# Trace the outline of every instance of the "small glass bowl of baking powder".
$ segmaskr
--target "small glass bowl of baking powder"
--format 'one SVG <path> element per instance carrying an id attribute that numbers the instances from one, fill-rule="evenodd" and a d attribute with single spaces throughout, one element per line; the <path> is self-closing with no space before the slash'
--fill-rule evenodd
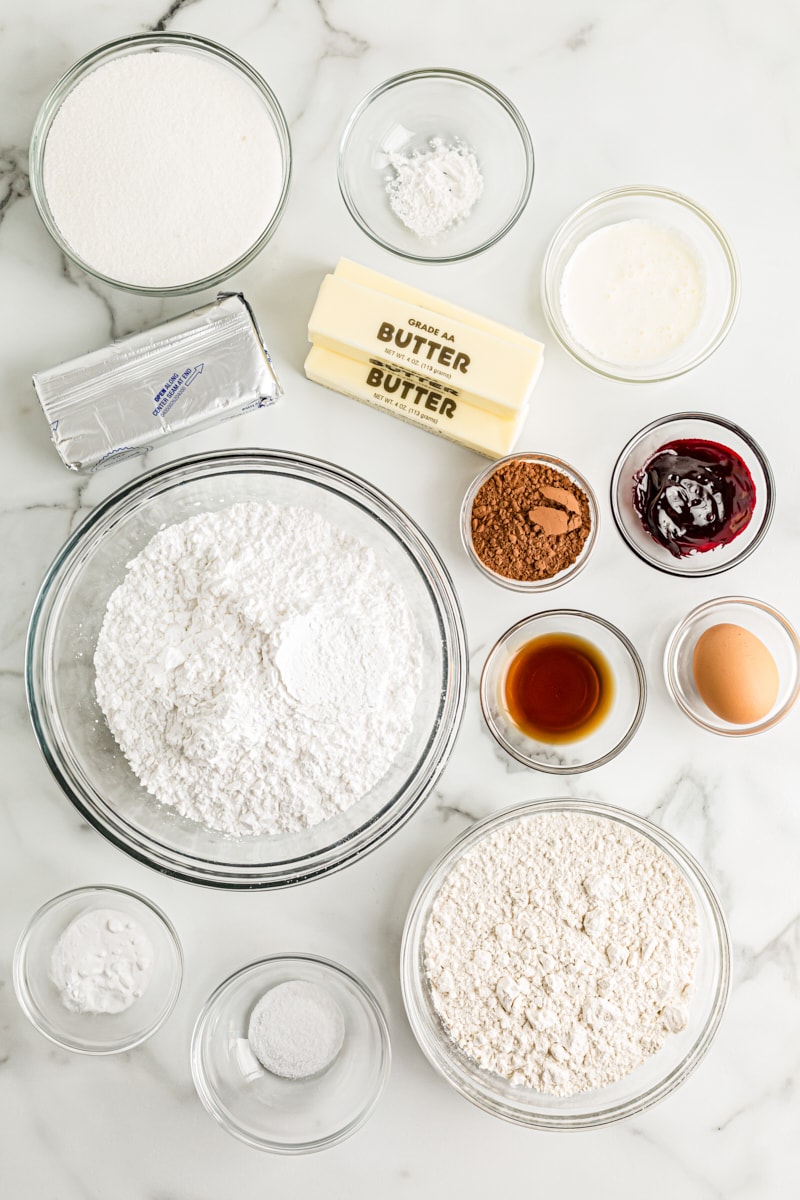
<path id="1" fill-rule="evenodd" d="M 731 946 L 726 921 L 715 890 L 699 863 L 673 836 L 640 817 L 611 806 L 571 797 L 520 804 L 478 822 L 459 836 L 432 865 L 419 886 L 408 913 L 401 948 L 401 984 L 407 1015 L 417 1041 L 432 1066 L 455 1090 L 482 1110 L 518 1125 L 546 1130 L 567 1131 L 600 1128 L 640 1114 L 668 1096 L 691 1075 L 711 1046 L 725 1011 L 731 980 Z M 679 1032 L 671 1033 L 659 1050 L 614 1083 L 565 1096 L 546 1093 L 508 1079 L 480 1066 L 450 1038 L 435 1008 L 425 964 L 425 936 L 437 897 L 448 878 L 459 870 L 466 855 L 485 840 L 539 814 L 584 814 L 613 824 L 623 839 L 635 834 L 656 849 L 681 876 L 694 900 L 698 920 L 699 948 L 687 1010 L 689 1020 Z"/>
<path id="2" fill-rule="evenodd" d="M 377 1104 L 389 1075 L 391 1056 L 388 1028 L 379 1002 L 362 981 L 340 964 L 311 955 L 288 954 L 271 956 L 245 966 L 223 981 L 210 996 L 197 1019 L 192 1039 L 191 1056 L 192 1075 L 200 1099 L 207 1111 L 231 1134 L 254 1148 L 289 1155 L 310 1153 L 334 1146 L 362 1128 Z M 310 1076 L 289 1078 L 265 1068 L 255 1054 L 248 1036 L 252 1011 L 273 988 L 295 982 L 312 985 L 339 1009 L 345 1030 L 339 1050 L 326 1068 Z"/>
<path id="3" fill-rule="evenodd" d="M 400 74 L 383 82 L 360 101 L 343 131 L 339 150 L 338 177 L 341 194 L 350 213 L 363 232 L 384 249 L 412 261 L 443 263 L 471 258 L 497 243 L 517 222 L 529 198 L 534 176 L 533 145 L 524 120 L 510 100 L 486 81 L 457 70 L 423 69 Z"/>
<path id="4" fill-rule="evenodd" d="M 592 372 L 621 382 L 655 382 L 685 374 L 708 358 L 727 336 L 738 309 L 741 279 L 735 253 L 725 231 L 700 205 L 680 194 L 660 187 L 628 186 L 601 193 L 582 204 L 559 226 L 546 251 L 541 278 L 541 302 L 553 335 L 574 359 Z"/>
<path id="5" fill-rule="evenodd" d="M 180 990 L 183 972 L 183 952 L 176 932 L 164 913 L 145 897 L 123 888 L 106 886 L 88 886 L 75 889 L 54 897 L 37 910 L 18 940 L 13 959 L 13 980 L 18 1001 L 28 1019 L 49 1040 L 68 1050 L 89 1054 L 110 1054 L 129 1050 L 143 1042 L 159 1029 L 173 1010 Z M 136 932 L 152 946 L 152 963 L 148 963 L 149 978 L 141 994 L 122 1011 L 73 1011 L 66 1005 L 52 976 L 54 952 L 64 932 L 75 922 L 100 910 L 110 910 L 129 919 Z"/>
<path id="6" fill-rule="evenodd" d="M 535 452 L 515 452 L 490 464 L 469 485 L 460 510 L 460 536 L 467 555 L 485 578 L 510 590 L 528 593 L 544 592 L 573 580 L 586 566 L 597 540 L 599 515 L 598 504 L 591 486 L 576 469 L 557 457 Z"/>
<path id="7" fill-rule="evenodd" d="M 498 639 L 486 659 L 480 679 L 480 703 L 487 728 L 503 751 L 525 766 L 553 775 L 572 775 L 592 770 L 616 758 L 633 738 L 643 719 L 647 694 L 645 668 L 633 644 L 618 628 L 595 614 L 570 609 L 541 611 L 516 623 Z M 545 719 L 544 727 L 536 724 L 536 713 L 530 711 L 530 687 L 536 690 L 536 706 Z"/>
<path id="8" fill-rule="evenodd" d="M 193 34 L 165 32 L 128 36 L 100 46 L 74 64 L 54 86 L 38 113 L 30 144 L 30 180 L 33 199 L 46 228 L 64 255 L 89 275 L 134 293 L 161 296 L 180 295 L 213 287 L 250 263 L 275 233 L 287 203 L 292 161 L 289 127 L 276 96 L 257 70 L 227 47 Z"/>

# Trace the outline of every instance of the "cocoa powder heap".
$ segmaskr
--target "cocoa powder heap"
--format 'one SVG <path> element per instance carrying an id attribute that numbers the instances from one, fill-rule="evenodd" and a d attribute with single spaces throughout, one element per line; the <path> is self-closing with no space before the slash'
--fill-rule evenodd
<path id="1" fill-rule="evenodd" d="M 472 543 L 476 554 L 491 571 L 511 579 L 529 581 L 549 579 L 571 565 L 579 556 L 591 529 L 591 517 L 587 495 L 562 472 L 539 463 L 514 458 L 496 469 L 478 491 L 473 502 L 471 514 Z"/>

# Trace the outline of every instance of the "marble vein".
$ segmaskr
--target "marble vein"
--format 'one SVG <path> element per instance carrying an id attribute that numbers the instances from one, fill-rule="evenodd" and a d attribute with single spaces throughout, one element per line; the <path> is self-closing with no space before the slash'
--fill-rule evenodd
<path id="1" fill-rule="evenodd" d="M 173 0 L 173 2 L 161 17 L 154 23 L 147 27 L 148 31 L 155 33 L 167 31 L 173 19 L 178 13 L 187 9 L 200 1 L 198 0 Z"/>
<path id="2" fill-rule="evenodd" d="M 0 148 L 0 224 L 14 202 L 27 197 L 30 193 L 30 183 L 28 169 L 28 147 L 11 146 L 6 148 Z"/>

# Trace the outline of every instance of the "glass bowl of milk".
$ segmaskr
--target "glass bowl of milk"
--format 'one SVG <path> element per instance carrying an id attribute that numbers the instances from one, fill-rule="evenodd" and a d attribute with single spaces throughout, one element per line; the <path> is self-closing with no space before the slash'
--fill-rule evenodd
<path id="1" fill-rule="evenodd" d="M 608 378 L 629 382 L 656 382 L 683 375 L 708 358 L 727 336 L 738 307 L 741 280 L 735 253 L 722 227 L 696 203 L 683 195 L 658 187 L 630 186 L 606 192 L 584 203 L 564 221 L 553 237 L 546 252 L 541 281 L 542 306 L 555 337 L 573 358 L 589 369 Z"/>

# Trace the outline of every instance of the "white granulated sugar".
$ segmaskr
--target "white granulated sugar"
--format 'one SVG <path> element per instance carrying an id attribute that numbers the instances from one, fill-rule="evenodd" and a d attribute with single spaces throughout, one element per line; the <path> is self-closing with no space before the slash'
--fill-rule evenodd
<path id="1" fill-rule="evenodd" d="M 51 955 L 50 976 L 59 991 L 62 1003 L 70 1012 L 86 1014 L 116 1014 L 124 1011 L 143 995 L 152 977 L 155 957 L 151 942 L 137 922 L 123 912 L 111 909 L 88 910 L 73 920 L 61 934 Z"/>
<path id="2" fill-rule="evenodd" d="M 252 1011 L 248 1028 L 248 1041 L 255 1056 L 268 1071 L 285 1078 L 300 1079 L 316 1075 L 330 1066 L 341 1050 L 345 1035 L 345 1021 L 339 1005 L 326 989 L 318 984 L 302 980 L 291 980 L 274 986 L 262 996 Z"/>
<path id="3" fill-rule="evenodd" d="M 422 642 L 403 589 L 369 546 L 307 508 L 243 502 L 216 513 L 204 513 L 159 531 L 130 565 L 126 576 L 109 601 L 95 652 L 96 696 L 113 734 L 142 785 L 162 803 L 208 827 L 236 835 L 291 832 L 314 825 L 349 808 L 386 774 L 409 735 L 422 676 Z"/>
<path id="4" fill-rule="evenodd" d="M 463 144 L 449 145 L 441 138 L 433 138 L 429 150 L 405 155 L 393 152 L 388 157 L 395 174 L 387 183 L 387 192 L 392 211 L 411 231 L 423 238 L 434 237 L 467 218 L 483 191 L 483 178 L 474 152 Z"/>
<path id="5" fill-rule="evenodd" d="M 97 67 L 67 95 L 53 122 L 46 143 L 43 167 L 44 190 L 55 222 L 68 245 L 92 268 L 107 276 L 138 286 L 167 287 L 200 280 L 230 265 L 257 241 L 276 209 L 282 186 L 282 153 L 274 125 L 255 89 L 221 64 L 174 51 L 134 53 Z"/>
<path id="6" fill-rule="evenodd" d="M 482 1067 L 515 1083 L 546 1093 L 567 1096 L 608 1085 L 626 1076 L 686 1025 L 699 939 L 696 905 L 686 880 L 657 847 L 636 832 L 610 821 L 580 812 L 531 815 L 492 833 L 468 851 L 446 879 L 434 903 L 424 939 L 425 962 L 434 1005 L 451 1039 Z"/>

